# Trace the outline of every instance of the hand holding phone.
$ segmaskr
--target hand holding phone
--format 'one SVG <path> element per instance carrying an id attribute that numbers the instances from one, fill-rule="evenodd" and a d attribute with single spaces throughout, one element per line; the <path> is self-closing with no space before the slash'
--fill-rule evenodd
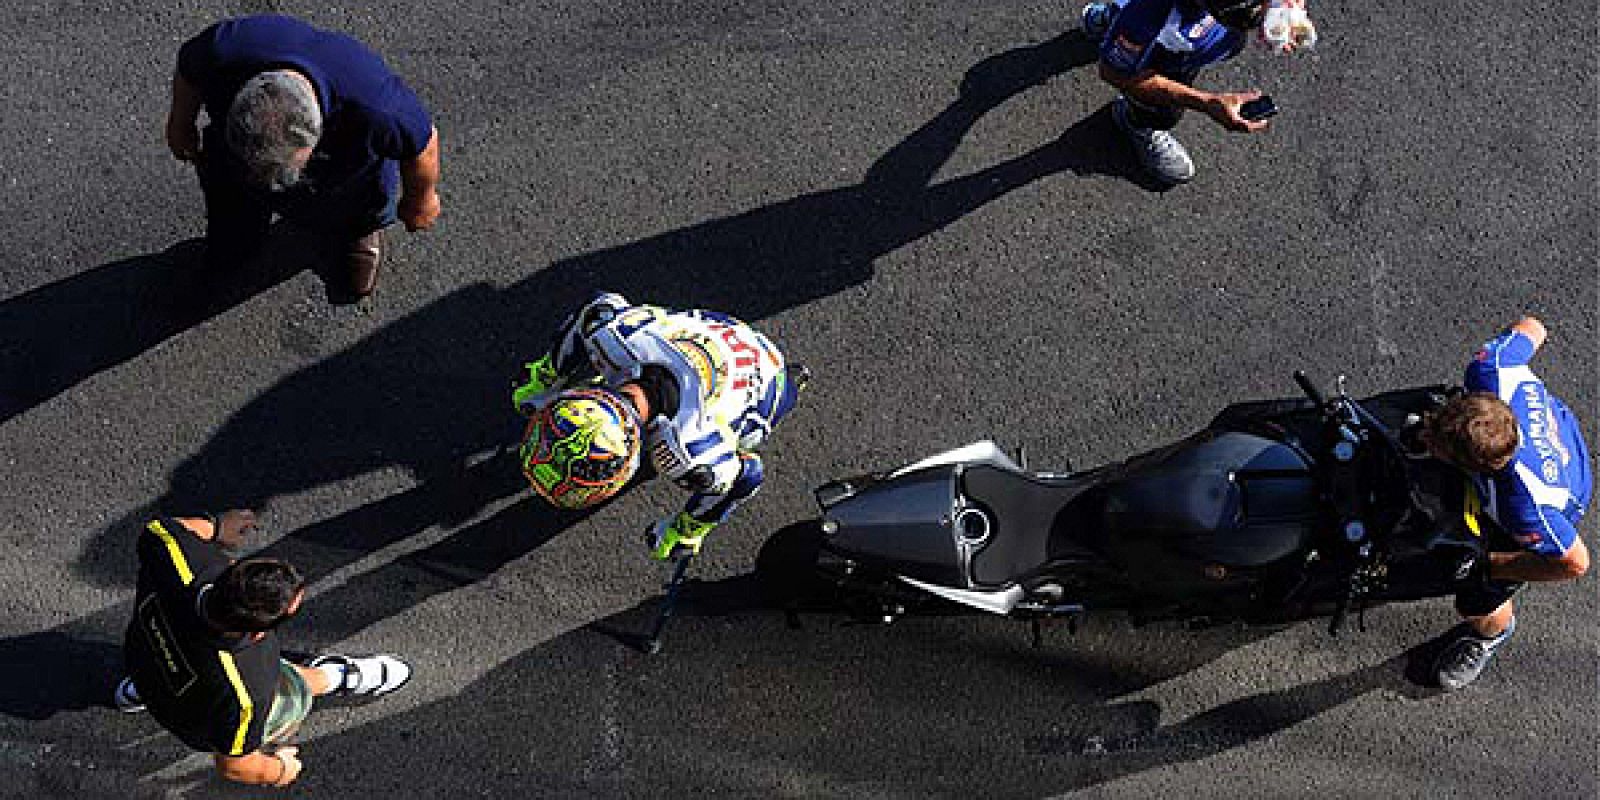
<path id="1" fill-rule="evenodd" d="M 1255 122 L 1267 119 L 1277 114 L 1279 109 L 1271 97 L 1264 94 L 1255 99 L 1244 103 L 1239 108 L 1239 116 L 1248 121 Z"/>

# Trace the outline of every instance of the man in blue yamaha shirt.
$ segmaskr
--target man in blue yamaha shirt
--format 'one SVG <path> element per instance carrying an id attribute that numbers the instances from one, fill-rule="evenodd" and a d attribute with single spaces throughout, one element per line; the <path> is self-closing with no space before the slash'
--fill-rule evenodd
<path id="1" fill-rule="evenodd" d="M 1122 93 L 1112 104 L 1113 117 L 1134 148 L 1143 167 L 1157 180 L 1168 185 L 1191 181 L 1196 169 L 1186 150 L 1171 132 L 1186 108 L 1202 112 L 1226 129 L 1250 134 L 1266 129 L 1267 122 L 1249 120 L 1240 115 L 1240 106 L 1262 95 L 1259 91 L 1213 93 L 1193 86 L 1200 70 L 1235 57 L 1245 45 L 1249 32 L 1262 26 L 1269 0 L 1111 0 L 1091 3 L 1082 10 L 1085 33 L 1101 40 L 1099 74 Z M 1299 46 L 1306 47 L 1315 38 L 1301 6 L 1296 11 L 1305 28 Z"/>
<path id="2" fill-rule="evenodd" d="M 1589 568 L 1589 555 L 1577 527 L 1592 498 L 1593 483 L 1589 453 L 1573 412 L 1530 370 L 1529 363 L 1546 338 L 1546 328 L 1536 319 L 1527 316 L 1484 345 L 1467 369 L 1464 384 L 1468 391 L 1429 416 L 1422 436 L 1431 454 L 1472 474 L 1488 511 L 1512 542 L 1492 542 L 1486 577 L 1458 592 L 1455 604 L 1465 620 L 1457 637 L 1442 651 L 1435 668 L 1440 686 L 1451 691 L 1473 682 L 1517 626 L 1511 597 L 1523 582 L 1565 581 L 1581 577 Z"/>

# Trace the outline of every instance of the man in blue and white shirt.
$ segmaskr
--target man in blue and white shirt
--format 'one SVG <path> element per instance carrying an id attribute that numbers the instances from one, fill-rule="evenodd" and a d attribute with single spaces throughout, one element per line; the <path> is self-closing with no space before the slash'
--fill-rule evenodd
<path id="1" fill-rule="evenodd" d="M 1491 544 L 1486 580 L 1458 592 L 1457 609 L 1465 619 L 1462 634 L 1443 651 L 1436 666 L 1441 687 L 1457 690 L 1475 679 L 1516 626 L 1511 597 L 1523 582 L 1565 581 L 1583 576 L 1590 563 L 1577 527 L 1591 500 L 1593 487 L 1590 457 L 1575 415 L 1531 370 L 1528 363 L 1547 337 L 1546 328 L 1536 319 L 1527 316 L 1483 346 L 1465 372 L 1464 385 L 1468 393 L 1455 398 L 1428 417 L 1423 437 L 1431 454 L 1473 475 L 1486 510 L 1512 541 Z"/>
<path id="2" fill-rule="evenodd" d="M 1082 10 L 1085 33 L 1100 40 L 1100 77 L 1122 93 L 1112 106 L 1113 119 L 1128 137 L 1147 172 L 1166 185 L 1188 182 L 1195 174 L 1194 163 L 1181 143 L 1170 132 L 1186 109 L 1200 111 L 1228 130 L 1253 134 L 1266 128 L 1267 122 L 1247 120 L 1239 114 L 1241 105 L 1261 96 L 1259 91 L 1213 93 L 1193 86 L 1201 70 L 1232 58 L 1243 49 L 1250 31 L 1260 29 L 1268 10 L 1269 0 L 1109 0 L 1091 3 Z M 1279 50 L 1307 47 L 1316 38 L 1299 0 L 1294 1 L 1306 32 Z"/>

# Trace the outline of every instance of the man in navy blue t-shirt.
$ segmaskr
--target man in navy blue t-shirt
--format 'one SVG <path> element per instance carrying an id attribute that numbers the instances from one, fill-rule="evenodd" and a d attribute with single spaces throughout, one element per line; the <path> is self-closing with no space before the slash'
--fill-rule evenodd
<path id="1" fill-rule="evenodd" d="M 1147 172 L 1166 185 L 1190 181 L 1196 169 L 1183 145 L 1170 132 L 1186 108 L 1202 112 L 1228 130 L 1251 133 L 1266 129 L 1267 122 L 1244 119 L 1239 107 L 1262 94 L 1258 91 L 1213 93 L 1192 85 L 1202 69 L 1235 57 L 1244 47 L 1249 32 L 1261 28 L 1269 0 L 1106 0 L 1089 4 L 1083 11 L 1085 33 L 1100 40 L 1100 76 L 1122 93 L 1111 108 L 1116 124 L 1128 137 Z"/>
<path id="2" fill-rule="evenodd" d="M 1435 669 L 1441 686 L 1452 691 L 1473 681 L 1516 628 L 1512 596 L 1523 582 L 1567 581 L 1582 576 L 1589 568 L 1589 555 L 1577 527 L 1592 499 L 1593 479 L 1589 452 L 1575 415 L 1528 366 L 1548 334 L 1536 318 L 1526 317 L 1483 345 L 1465 371 L 1464 384 L 1467 391 L 1428 416 L 1422 439 L 1431 454 L 1472 474 L 1484 507 L 1510 541 L 1492 541 L 1486 575 L 1457 592 L 1456 605 L 1465 622 L 1455 638 L 1442 650 Z"/>
<path id="3" fill-rule="evenodd" d="M 259 15 L 226 20 L 209 27 L 180 47 L 165 135 L 175 157 L 196 163 L 207 206 L 207 262 L 220 267 L 246 258 L 260 246 L 274 212 L 333 238 L 348 269 L 350 292 L 363 297 L 374 289 L 382 259 L 381 229 L 398 220 L 414 231 L 430 228 L 440 212 L 438 135 L 427 109 L 376 53 L 349 36 L 317 29 L 285 15 Z M 196 122 L 203 108 L 211 121 L 201 133 Z"/>

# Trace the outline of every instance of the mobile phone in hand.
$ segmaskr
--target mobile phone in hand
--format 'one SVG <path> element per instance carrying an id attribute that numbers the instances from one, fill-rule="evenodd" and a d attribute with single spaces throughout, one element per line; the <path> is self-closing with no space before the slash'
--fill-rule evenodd
<path id="1" fill-rule="evenodd" d="M 1241 105 L 1239 113 L 1243 119 L 1254 122 L 1267 119 L 1277 114 L 1280 109 L 1269 95 L 1263 95 Z"/>

